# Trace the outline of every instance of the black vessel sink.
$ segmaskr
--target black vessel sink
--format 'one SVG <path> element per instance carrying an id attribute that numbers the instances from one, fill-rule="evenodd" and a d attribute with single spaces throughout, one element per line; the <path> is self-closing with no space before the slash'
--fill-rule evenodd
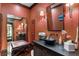
<path id="1" fill-rule="evenodd" d="M 56 40 L 44 40 L 46 45 L 55 45 Z"/>

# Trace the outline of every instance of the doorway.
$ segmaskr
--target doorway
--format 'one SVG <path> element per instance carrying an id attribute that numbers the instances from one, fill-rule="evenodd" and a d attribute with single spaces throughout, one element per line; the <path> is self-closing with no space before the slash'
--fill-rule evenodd
<path id="1" fill-rule="evenodd" d="M 27 21 L 25 17 L 19 17 L 19 16 L 11 15 L 9 14 L 7 15 L 7 22 L 6 23 L 7 23 L 7 55 L 12 56 L 13 55 L 16 54 L 15 52 L 13 53 L 13 50 L 11 50 L 17 46 L 18 48 L 20 45 L 25 44 L 26 41 L 28 41 L 28 37 L 27 36 L 28 35 L 28 30 L 27 30 Z M 15 50 L 15 49 L 14 49 Z M 18 53 L 18 52 L 17 52 Z"/>

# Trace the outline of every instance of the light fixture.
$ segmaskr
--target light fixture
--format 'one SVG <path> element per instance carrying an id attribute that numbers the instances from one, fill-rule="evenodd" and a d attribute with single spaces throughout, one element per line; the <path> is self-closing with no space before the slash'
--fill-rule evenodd
<path id="1" fill-rule="evenodd" d="M 18 30 L 22 29 L 21 28 L 20 24 L 17 29 Z"/>
<path id="2" fill-rule="evenodd" d="M 20 6 L 18 5 L 14 8 L 18 11 L 20 10 Z"/>
<path id="3" fill-rule="evenodd" d="M 71 6 L 75 3 L 67 3 L 66 6 L 70 7 Z"/>
<path id="4" fill-rule="evenodd" d="M 69 7 L 71 5 L 68 3 L 65 5 Z"/>
<path id="5" fill-rule="evenodd" d="M 71 7 L 74 3 L 70 3 Z"/>
<path id="6" fill-rule="evenodd" d="M 23 23 L 20 24 L 23 26 Z"/>
<path id="7" fill-rule="evenodd" d="M 44 11 L 40 11 L 40 16 L 44 16 Z"/>

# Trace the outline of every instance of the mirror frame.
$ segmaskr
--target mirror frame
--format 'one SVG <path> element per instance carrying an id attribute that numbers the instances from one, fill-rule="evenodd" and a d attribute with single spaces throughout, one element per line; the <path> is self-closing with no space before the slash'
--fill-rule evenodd
<path id="1" fill-rule="evenodd" d="M 51 15 L 51 9 L 56 8 L 56 7 L 63 5 L 63 13 L 65 18 L 65 14 L 64 13 L 65 13 L 64 6 L 65 6 L 65 3 L 54 3 L 48 6 L 46 9 L 46 12 L 47 12 L 47 29 L 48 29 L 48 31 L 61 31 L 65 29 L 65 27 L 64 27 L 64 19 L 63 19 L 63 29 L 62 30 L 54 30 L 49 27 L 52 27 L 52 22 L 51 19 L 52 19 L 52 15 Z M 49 22 L 51 23 L 51 26 L 49 25 Z M 50 17 L 50 18 L 49 18 Z M 50 21 L 49 20 L 50 20 Z"/>
<path id="2" fill-rule="evenodd" d="M 27 42 L 30 41 L 28 40 L 28 22 L 26 17 L 18 16 L 12 14 L 6 14 L 6 17 L 7 17 L 7 15 L 12 15 L 16 17 L 14 19 L 16 19 L 16 18 L 19 19 L 20 22 L 22 19 L 26 19 L 26 24 L 27 24 L 27 33 L 26 34 L 27 36 L 25 36 L 27 38 L 25 39 Z M 7 26 L 6 26 L 6 30 L 7 30 Z M 23 29 L 24 32 L 24 29 Z M 7 21 L 7 19 L 6 20 Z M 7 22 L 6 23 L 7 24 Z M 8 34 L 6 33 L 6 34 Z M 15 41 L 13 40 L 13 41 Z M 7 31 L 6 31 L 7 32 Z"/>

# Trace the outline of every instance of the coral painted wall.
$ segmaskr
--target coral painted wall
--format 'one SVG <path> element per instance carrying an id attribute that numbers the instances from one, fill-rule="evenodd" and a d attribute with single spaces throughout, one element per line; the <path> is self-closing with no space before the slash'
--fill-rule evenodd
<path id="1" fill-rule="evenodd" d="M 51 33 L 58 34 L 59 37 L 60 33 L 61 32 L 48 31 L 47 26 L 47 20 L 45 19 L 42 20 L 40 17 L 40 12 L 42 9 L 45 13 L 46 15 L 46 8 L 51 4 L 44 3 L 40 3 L 38 4 L 31 9 L 31 14 L 30 21 L 34 19 L 35 19 L 35 25 L 36 23 L 35 28 L 35 39 L 38 39 L 38 33 L 42 31 L 42 32 L 46 32 L 47 36 L 48 35 Z M 78 19 L 79 11 L 78 13 L 79 8 L 79 4 L 75 4 L 73 5 L 72 18 L 69 17 L 69 14 L 68 7 L 65 6 L 65 14 L 64 25 L 65 29 L 68 33 L 68 35 L 69 33 L 74 41 L 76 34 L 76 28 L 78 24 L 78 21 L 79 17 Z M 32 26 L 30 23 L 31 27 L 32 27 Z"/>
<path id="2" fill-rule="evenodd" d="M 65 30 L 71 35 L 73 40 L 75 40 L 76 34 L 76 29 L 78 25 L 79 15 L 79 3 L 78 5 L 77 3 L 72 6 L 73 7 L 72 10 L 72 15 L 70 19 L 69 15 L 69 11 L 67 6 L 66 8 L 65 17 L 65 22 L 64 20 L 65 24 Z"/>
<path id="3" fill-rule="evenodd" d="M 28 20 L 29 18 L 29 9 L 18 4 L 12 3 L 2 3 L 1 7 L 2 5 L 2 13 L 15 15 L 17 16 L 26 17 Z"/>
<path id="4" fill-rule="evenodd" d="M 1 3 L 0 5 L 0 14 L 1 12 Z"/>

